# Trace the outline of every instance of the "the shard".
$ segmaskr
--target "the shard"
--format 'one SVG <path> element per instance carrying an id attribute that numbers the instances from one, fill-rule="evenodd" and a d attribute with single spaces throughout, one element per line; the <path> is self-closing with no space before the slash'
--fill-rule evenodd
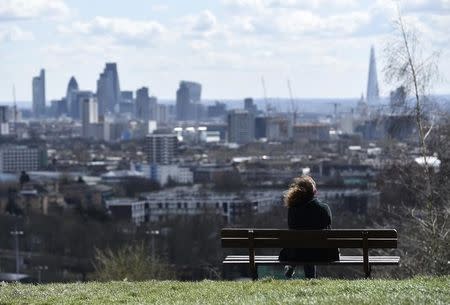
<path id="1" fill-rule="evenodd" d="M 379 99 L 379 89 L 377 75 L 376 63 L 374 47 L 373 46 L 371 47 L 370 56 L 369 71 L 368 75 L 367 92 L 366 96 L 368 104 L 378 103 Z"/>

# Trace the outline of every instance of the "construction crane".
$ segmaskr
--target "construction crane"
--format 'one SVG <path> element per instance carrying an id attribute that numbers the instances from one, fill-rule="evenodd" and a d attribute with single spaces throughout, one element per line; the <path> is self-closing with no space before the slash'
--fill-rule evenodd
<path id="1" fill-rule="evenodd" d="M 271 113 L 273 109 L 272 108 L 272 107 L 268 101 L 267 94 L 266 86 L 264 76 L 263 77 L 262 75 L 261 80 L 263 91 L 265 103 L 266 111 L 267 114 Z"/>
<path id="2" fill-rule="evenodd" d="M 291 106 L 291 110 L 293 114 L 293 125 L 296 125 L 297 122 L 298 106 L 295 102 L 293 97 L 291 84 L 289 79 L 287 79 L 287 83 L 290 99 Z"/>
<path id="3" fill-rule="evenodd" d="M 13 84 L 13 89 L 12 87 L 13 93 L 12 91 L 13 95 L 13 129 L 12 127 L 14 134 L 16 130 L 17 118 L 17 110 L 16 95 L 15 84 Z"/>

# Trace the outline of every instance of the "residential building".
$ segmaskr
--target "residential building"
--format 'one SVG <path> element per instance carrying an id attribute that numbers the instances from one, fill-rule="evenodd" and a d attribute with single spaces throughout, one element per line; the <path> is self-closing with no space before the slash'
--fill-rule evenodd
<path id="1" fill-rule="evenodd" d="M 146 137 L 147 145 L 147 160 L 149 164 L 170 164 L 174 162 L 177 154 L 177 146 L 178 142 L 176 134 L 151 134 Z"/>
<path id="2" fill-rule="evenodd" d="M 130 221 L 137 225 L 145 222 L 146 211 L 146 201 L 142 200 L 137 200 L 133 198 L 114 198 L 116 199 L 106 200 L 105 203 L 106 208 L 110 211 L 114 219 L 121 220 Z"/>
<path id="3" fill-rule="evenodd" d="M 178 215 L 198 215 L 208 213 L 221 215 L 227 223 L 234 223 L 237 218 L 254 213 L 262 213 L 267 212 L 274 206 L 280 203 L 281 198 L 279 192 L 267 191 L 249 191 L 244 194 L 230 193 L 221 193 L 203 190 L 199 191 L 198 187 L 178 187 L 173 189 L 156 192 L 141 194 L 140 199 L 146 202 L 148 207 L 147 211 L 149 221 L 152 222 L 162 221 Z"/>
<path id="4" fill-rule="evenodd" d="M 0 148 L 0 172 L 11 173 L 19 173 L 22 171 L 35 171 L 42 168 L 47 165 L 47 151 L 42 147 L 30 147 L 22 145 L 2 145 Z"/>
<path id="5" fill-rule="evenodd" d="M 82 137 L 85 138 L 95 138 L 95 135 L 91 132 L 91 128 L 92 124 L 94 124 L 98 123 L 98 104 L 96 99 L 92 97 L 88 98 L 86 98 L 82 100 L 82 111 L 81 115 L 82 127 Z"/>
<path id="6" fill-rule="evenodd" d="M 0 136 L 3 135 L 8 135 L 9 133 L 9 125 L 8 120 L 9 122 L 8 113 L 8 106 L 0 106 Z"/>

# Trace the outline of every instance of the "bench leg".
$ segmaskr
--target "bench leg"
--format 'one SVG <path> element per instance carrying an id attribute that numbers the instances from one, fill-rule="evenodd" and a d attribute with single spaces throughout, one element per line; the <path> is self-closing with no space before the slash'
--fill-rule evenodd
<path id="1" fill-rule="evenodd" d="M 253 281 L 259 280 L 258 279 L 257 265 L 255 263 L 254 265 L 250 265 L 250 273 L 252 274 L 250 274 Z"/>
<path id="2" fill-rule="evenodd" d="M 365 276 L 366 279 L 368 279 L 372 276 L 371 275 L 372 268 L 370 264 L 368 264 L 368 266 L 364 268 Z"/>

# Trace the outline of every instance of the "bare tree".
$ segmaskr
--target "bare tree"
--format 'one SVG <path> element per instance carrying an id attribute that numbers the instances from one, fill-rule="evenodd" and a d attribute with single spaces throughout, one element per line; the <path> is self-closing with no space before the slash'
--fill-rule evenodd
<path id="1" fill-rule="evenodd" d="M 402 86 L 408 95 L 412 96 L 410 105 L 405 105 L 404 109 L 411 112 L 417 125 L 420 154 L 423 161 L 422 166 L 414 167 L 399 167 L 390 177 L 389 188 L 399 191 L 392 199 L 397 200 L 398 206 L 403 207 L 396 210 L 395 218 L 405 230 L 405 247 L 410 250 L 408 260 L 410 260 L 410 268 L 424 273 L 441 273 L 448 269 L 447 261 L 449 257 L 449 232 L 448 223 L 450 199 L 450 194 L 447 188 L 449 183 L 443 183 L 448 179 L 449 173 L 446 168 L 438 173 L 433 170 L 430 157 L 433 151 L 440 151 L 436 146 L 432 147 L 428 140 L 432 130 L 437 129 L 432 119 L 430 121 L 430 110 L 429 106 L 432 101 L 430 94 L 433 84 L 439 80 L 438 62 L 439 52 L 435 51 L 431 52 L 426 57 L 424 45 L 419 38 L 419 33 L 405 21 L 398 6 L 398 15 L 395 25 L 395 35 L 386 45 L 384 50 L 386 62 L 384 72 L 388 83 Z M 409 200 L 416 203 L 405 202 L 405 193 L 411 193 Z M 439 136 L 448 136 L 441 132 Z M 406 104 L 409 99 L 405 99 Z"/>
<path id="2" fill-rule="evenodd" d="M 434 82 L 439 79 L 438 61 L 440 52 L 436 51 L 432 51 L 428 56 L 426 56 L 417 31 L 405 22 L 399 7 L 397 7 L 398 11 L 398 16 L 395 22 L 395 34 L 391 40 L 387 43 L 384 50 L 386 61 L 384 69 L 385 76 L 388 83 L 396 83 L 404 88 L 405 93 L 413 96 L 413 103 L 412 108 L 415 118 L 418 130 L 419 142 L 421 153 L 424 163 L 424 171 L 426 179 L 428 200 L 427 204 L 431 204 L 431 176 L 429 160 L 429 155 L 426 140 L 432 129 L 433 125 L 426 126 L 425 111 L 426 103 L 430 102 L 430 91 Z"/>

